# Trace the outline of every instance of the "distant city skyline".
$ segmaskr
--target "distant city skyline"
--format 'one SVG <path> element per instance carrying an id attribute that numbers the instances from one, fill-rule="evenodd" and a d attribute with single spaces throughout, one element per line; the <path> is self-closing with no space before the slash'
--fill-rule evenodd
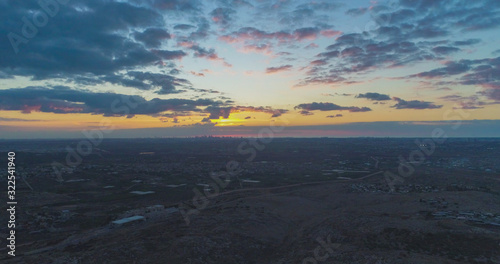
<path id="1" fill-rule="evenodd" d="M 0 0 L 0 15 L 3 19 L 0 31 L 0 139 L 27 138 L 81 138 L 90 131 L 99 131 L 106 137 L 131 137 L 230 136 L 257 137 L 262 130 L 273 125 L 285 126 L 271 136 L 294 137 L 430 137 L 433 130 L 439 127 L 451 137 L 492 137 L 500 135 L 500 2 L 493 0 L 471 1 L 394 0 L 382 1 L 350 1 L 224 0 L 68 1 L 64 0 L 22 1 Z"/>

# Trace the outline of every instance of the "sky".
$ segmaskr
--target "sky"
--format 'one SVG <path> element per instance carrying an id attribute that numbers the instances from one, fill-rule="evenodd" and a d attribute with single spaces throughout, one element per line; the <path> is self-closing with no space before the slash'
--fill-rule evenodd
<path id="1" fill-rule="evenodd" d="M 465 1 L 407 0 L 370 1 L 236 0 L 92 0 L 88 1 L 66 0 L 19 1 L 0 0 L 0 139 L 27 138 L 81 138 L 88 133 L 101 133 L 107 137 L 258 136 L 273 127 L 272 136 L 303 137 L 429 137 L 436 128 L 443 129 L 449 136 L 472 137 L 500 136 L 500 0 Z"/>

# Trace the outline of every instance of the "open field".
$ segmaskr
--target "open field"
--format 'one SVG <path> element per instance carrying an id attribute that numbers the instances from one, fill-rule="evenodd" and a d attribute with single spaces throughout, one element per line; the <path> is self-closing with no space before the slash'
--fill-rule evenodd
<path id="1" fill-rule="evenodd" d="M 2 151 L 16 149 L 18 173 L 32 186 L 33 191 L 19 179 L 17 192 L 18 216 L 16 259 L 1 259 L 6 263 L 283 263 L 500 263 L 500 166 L 500 139 L 450 139 L 440 145 L 419 164 L 412 164 L 414 171 L 392 187 L 385 178 L 386 171 L 398 175 L 399 156 L 408 158 L 411 152 L 419 149 L 414 139 L 276 139 L 257 152 L 252 161 L 238 151 L 238 146 L 244 139 L 210 139 L 149 139 L 105 141 L 78 165 L 56 177 L 50 164 L 55 161 L 64 164 L 65 146 L 74 146 L 78 141 L 5 141 Z M 136 215 L 144 216 L 144 220 L 117 226 L 113 221 Z M 227 163 L 233 160 L 238 162 L 238 173 L 227 174 Z M 2 215 L 2 223 L 8 220 Z"/>

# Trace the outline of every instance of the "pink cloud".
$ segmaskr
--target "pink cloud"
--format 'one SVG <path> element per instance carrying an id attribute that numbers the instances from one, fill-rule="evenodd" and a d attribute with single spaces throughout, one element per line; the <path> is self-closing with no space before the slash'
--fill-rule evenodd
<path id="1" fill-rule="evenodd" d="M 312 49 L 320 47 L 318 45 L 314 43 L 311 43 L 304 48 L 306 49 Z"/>
<path id="2" fill-rule="evenodd" d="M 272 47 L 271 45 L 266 44 L 263 44 L 259 45 L 245 45 L 241 50 L 242 52 L 247 53 L 255 52 L 256 53 L 260 53 L 268 55 L 272 55 L 273 54 Z"/>
<path id="3" fill-rule="evenodd" d="M 294 67 L 291 65 L 282 65 L 284 66 L 274 67 L 270 67 L 266 69 L 266 74 L 272 74 L 281 72 L 290 70 Z"/>
<path id="4" fill-rule="evenodd" d="M 329 30 L 323 30 L 319 33 L 322 35 L 326 37 L 332 37 L 342 34 L 342 32 L 341 31 Z"/>

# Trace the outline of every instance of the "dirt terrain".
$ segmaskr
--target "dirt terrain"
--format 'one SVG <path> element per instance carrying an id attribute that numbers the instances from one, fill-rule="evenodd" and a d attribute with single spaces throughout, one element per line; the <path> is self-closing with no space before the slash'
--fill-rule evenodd
<path id="1" fill-rule="evenodd" d="M 313 185 L 227 193 L 211 198 L 207 207 L 195 214 L 189 216 L 189 226 L 179 212 L 164 219 L 117 228 L 102 227 L 82 235 L 76 234 L 45 248 L 32 251 L 5 263 L 225 263 L 440 263 L 500 263 L 500 227 L 453 216 L 461 212 L 470 212 L 495 217 L 500 215 L 500 200 L 498 175 L 475 176 L 476 186 L 487 186 L 487 189 L 459 189 L 456 184 L 466 186 L 470 177 L 466 171 L 456 171 L 452 178 L 435 169 L 431 174 L 418 171 L 394 192 L 387 192 L 382 174 L 356 181 L 337 181 Z M 432 215 L 447 210 L 451 215 L 444 217 Z M 429 188 L 417 187 L 425 183 Z"/>

